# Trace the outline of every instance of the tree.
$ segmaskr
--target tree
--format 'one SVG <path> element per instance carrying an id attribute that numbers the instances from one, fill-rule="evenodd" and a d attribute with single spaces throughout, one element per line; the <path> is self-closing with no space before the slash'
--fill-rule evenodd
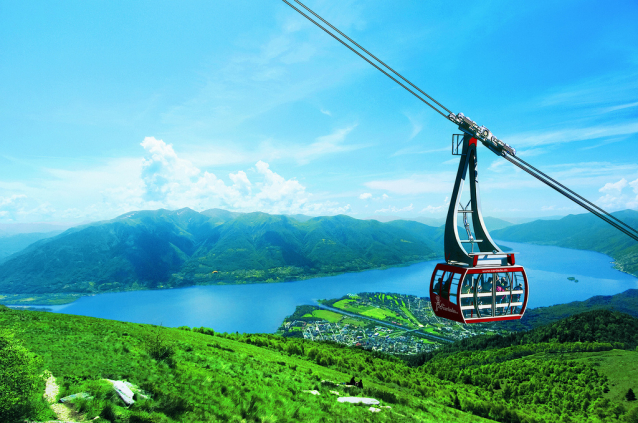
<path id="1" fill-rule="evenodd" d="M 630 387 L 628 391 L 625 396 L 625 397 L 627 401 L 632 401 L 636 400 L 636 396 L 632 389 Z"/>
<path id="2" fill-rule="evenodd" d="M 12 334 L 5 332 L 0 332 L 0 422 L 10 422 L 19 420 L 29 417 L 34 417 L 37 413 L 37 409 L 41 405 L 45 382 L 43 378 L 39 376 L 42 372 L 42 366 L 41 361 L 14 340 Z"/>

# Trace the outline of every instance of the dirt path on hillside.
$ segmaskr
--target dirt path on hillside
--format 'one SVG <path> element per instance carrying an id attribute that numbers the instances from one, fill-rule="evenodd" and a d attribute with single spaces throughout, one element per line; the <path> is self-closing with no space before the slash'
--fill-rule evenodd
<path id="1" fill-rule="evenodd" d="M 56 403 L 56 399 L 59 393 L 59 387 L 54 376 L 49 372 L 45 373 L 46 381 L 46 387 L 43 395 L 45 399 L 50 405 L 51 408 L 57 416 L 58 421 L 66 423 L 70 423 L 79 422 L 83 420 L 81 416 L 72 409 L 72 407 L 62 403 Z"/>

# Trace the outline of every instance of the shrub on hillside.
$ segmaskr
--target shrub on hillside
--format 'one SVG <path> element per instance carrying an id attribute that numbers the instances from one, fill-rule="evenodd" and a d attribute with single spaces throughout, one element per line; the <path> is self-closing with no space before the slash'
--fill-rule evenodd
<path id="1" fill-rule="evenodd" d="M 0 332 L 0 422 L 11 422 L 26 418 L 35 417 L 42 413 L 47 414 L 48 408 L 42 397 L 45 386 L 45 380 L 40 376 L 43 370 L 41 361 L 16 342 L 12 335 L 6 332 Z"/>

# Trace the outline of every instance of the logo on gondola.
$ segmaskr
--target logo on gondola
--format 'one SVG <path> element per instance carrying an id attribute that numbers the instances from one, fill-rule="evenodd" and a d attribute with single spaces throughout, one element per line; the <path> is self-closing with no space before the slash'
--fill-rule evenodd
<path id="1" fill-rule="evenodd" d="M 436 295 L 435 312 L 437 312 L 440 310 L 442 310 L 456 314 L 458 314 L 458 311 L 445 305 L 441 303 L 441 297 L 437 296 Z"/>

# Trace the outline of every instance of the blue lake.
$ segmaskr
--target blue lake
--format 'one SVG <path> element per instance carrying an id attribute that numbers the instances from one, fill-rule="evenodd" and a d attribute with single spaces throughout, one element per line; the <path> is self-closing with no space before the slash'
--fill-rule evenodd
<path id="1" fill-rule="evenodd" d="M 266 333 L 275 331 L 286 316 L 292 314 L 298 304 L 315 304 L 317 299 L 336 298 L 349 293 L 368 292 L 392 292 L 424 296 L 429 296 L 429 283 L 436 261 L 430 261 L 403 267 L 368 271 L 287 283 L 211 286 L 198 286 L 180 289 L 145 291 L 105 294 L 82 298 L 68 305 L 50 307 L 56 312 L 97 317 L 139 323 L 161 324 L 168 327 L 187 326 L 206 326 L 220 332 Z M 594 252 L 498 241 L 517 252 L 516 261 L 525 267 L 530 284 L 529 307 L 546 306 L 586 299 L 596 295 L 612 295 L 633 288 L 638 288 L 638 278 L 618 271 L 612 268 L 610 257 Z M 568 277 L 575 277 L 579 283 L 569 281 Z"/>

